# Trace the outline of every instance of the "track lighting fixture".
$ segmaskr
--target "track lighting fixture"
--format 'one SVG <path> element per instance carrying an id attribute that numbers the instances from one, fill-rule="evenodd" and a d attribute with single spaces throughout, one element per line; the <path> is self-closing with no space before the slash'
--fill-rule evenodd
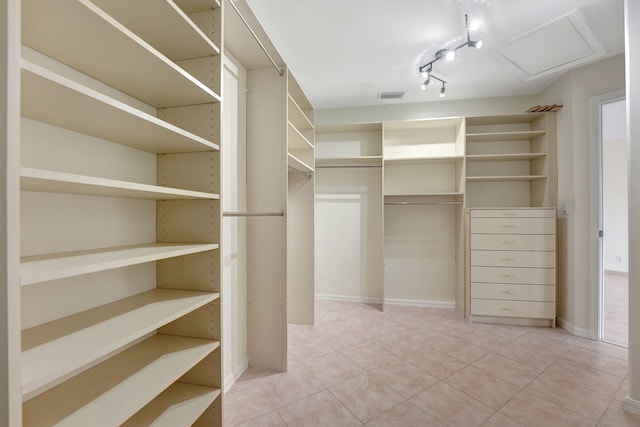
<path id="1" fill-rule="evenodd" d="M 457 51 L 462 48 L 465 47 L 480 49 L 483 45 L 482 40 L 471 40 L 471 31 L 475 31 L 479 29 L 480 26 L 479 21 L 475 20 L 470 21 L 467 14 L 465 14 L 465 19 L 466 41 L 453 49 L 444 48 L 437 51 L 436 52 L 433 60 L 419 67 L 418 70 L 422 78 L 426 79 L 421 86 L 421 90 L 426 90 L 431 78 L 433 78 L 441 82 L 442 86 L 440 92 L 440 97 L 445 97 L 445 82 L 432 74 L 433 66 L 434 63 L 442 59 L 450 61 L 454 60 L 457 56 Z"/>

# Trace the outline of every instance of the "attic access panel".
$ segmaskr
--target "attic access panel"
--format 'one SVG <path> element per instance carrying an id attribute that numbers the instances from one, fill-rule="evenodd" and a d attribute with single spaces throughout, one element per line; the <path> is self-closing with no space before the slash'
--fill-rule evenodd
<path id="1" fill-rule="evenodd" d="M 514 39 L 498 50 L 502 58 L 515 67 L 519 75 L 525 80 L 532 80 L 563 70 L 569 69 L 603 56 L 605 52 L 600 43 L 591 30 L 581 13 L 577 10 L 532 31 Z"/>

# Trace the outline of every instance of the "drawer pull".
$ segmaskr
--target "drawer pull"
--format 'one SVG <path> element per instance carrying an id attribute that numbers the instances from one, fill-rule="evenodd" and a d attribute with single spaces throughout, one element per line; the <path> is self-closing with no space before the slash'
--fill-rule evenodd
<path id="1" fill-rule="evenodd" d="M 512 245 L 516 244 L 516 241 L 511 240 L 508 240 L 500 242 L 504 245 Z"/>
<path id="2" fill-rule="evenodd" d="M 512 224 L 504 224 L 500 226 L 503 228 L 512 229 L 517 227 L 516 225 Z"/>
<path id="3" fill-rule="evenodd" d="M 520 292 L 516 291 L 512 291 L 506 290 L 501 292 L 502 294 L 511 295 L 516 295 Z"/>
<path id="4" fill-rule="evenodd" d="M 504 261 L 510 262 L 517 261 L 517 258 L 511 257 L 505 257 L 501 259 Z"/>
<path id="5" fill-rule="evenodd" d="M 518 311 L 516 307 L 505 307 L 501 309 L 504 311 L 514 312 Z"/>
<path id="6" fill-rule="evenodd" d="M 500 277 L 507 278 L 515 278 L 518 276 L 514 274 L 504 274 Z"/>
<path id="7" fill-rule="evenodd" d="M 514 217 L 517 216 L 517 213 L 513 212 L 506 212 L 505 211 L 504 216 Z"/>

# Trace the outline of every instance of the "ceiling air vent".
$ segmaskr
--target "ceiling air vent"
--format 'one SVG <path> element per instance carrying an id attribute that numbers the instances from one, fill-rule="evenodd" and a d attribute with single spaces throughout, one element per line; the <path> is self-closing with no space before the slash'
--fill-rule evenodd
<path id="1" fill-rule="evenodd" d="M 392 99 L 400 99 L 404 96 L 405 92 L 403 91 L 387 91 L 383 92 L 379 92 L 379 99 L 385 100 Z"/>

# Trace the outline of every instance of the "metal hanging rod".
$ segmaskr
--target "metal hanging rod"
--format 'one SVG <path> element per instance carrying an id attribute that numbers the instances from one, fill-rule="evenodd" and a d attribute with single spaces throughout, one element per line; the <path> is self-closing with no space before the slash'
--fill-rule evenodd
<path id="1" fill-rule="evenodd" d="M 284 216 L 284 211 L 280 210 L 282 211 L 276 212 L 223 212 L 223 217 L 263 217 L 280 216 Z"/>
<path id="2" fill-rule="evenodd" d="M 413 202 L 402 201 L 398 202 L 385 202 L 384 205 L 395 205 L 399 206 L 418 205 L 461 205 L 464 203 L 460 201 L 445 202 L 447 201 L 437 202 L 438 201 L 430 202 Z"/>
<path id="3" fill-rule="evenodd" d="M 235 10 L 236 12 L 260 47 L 265 54 L 278 72 L 280 76 L 284 76 L 284 71 L 281 66 L 276 63 L 276 62 L 270 54 L 248 22 L 233 1 L 229 1 L 229 2 Z"/>

